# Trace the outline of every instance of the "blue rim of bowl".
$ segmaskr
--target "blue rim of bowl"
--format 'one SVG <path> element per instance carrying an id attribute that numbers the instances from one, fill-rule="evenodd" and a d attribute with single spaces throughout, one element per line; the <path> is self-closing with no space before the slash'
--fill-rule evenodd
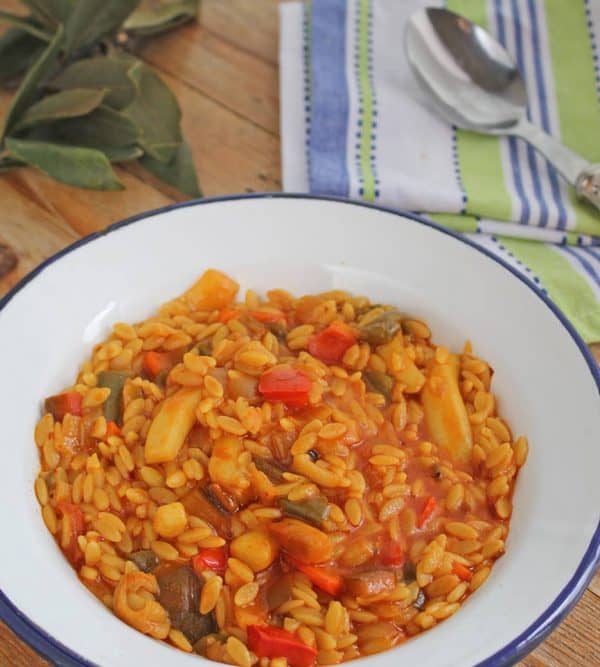
<path id="1" fill-rule="evenodd" d="M 0 300 L 0 312 L 17 293 L 51 264 L 80 247 L 128 225 L 177 209 L 229 201 L 252 199 L 287 199 L 327 201 L 373 209 L 393 214 L 426 226 L 447 235 L 479 252 L 503 267 L 535 293 L 552 312 L 568 332 L 584 357 L 600 394 L 600 369 L 586 345 L 570 323 L 554 303 L 531 282 L 504 261 L 484 248 L 450 230 L 411 213 L 369 203 L 354 201 L 332 196 L 297 193 L 251 193 L 201 199 L 182 202 L 145 212 L 110 225 L 105 229 L 82 238 L 44 261 L 28 274 Z M 474 667 L 503 667 L 513 664 L 533 650 L 566 616 L 584 592 L 600 565 L 600 520 L 590 543 L 572 577 L 548 608 L 518 636 L 502 648 L 479 663 Z M 61 667 L 97 667 L 94 663 L 79 655 L 48 634 L 18 609 L 0 589 L 0 619 L 14 631 L 18 636 L 52 663 Z"/>

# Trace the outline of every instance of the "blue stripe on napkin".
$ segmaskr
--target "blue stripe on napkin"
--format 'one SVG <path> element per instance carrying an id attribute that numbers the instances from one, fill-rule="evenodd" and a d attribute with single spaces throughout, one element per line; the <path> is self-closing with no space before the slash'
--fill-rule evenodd
<path id="1" fill-rule="evenodd" d="M 519 200 L 521 204 L 521 209 L 519 217 L 519 223 L 524 225 L 528 223 L 530 215 L 529 201 L 525 194 L 517 151 L 517 141 L 515 137 L 509 136 L 507 139 L 509 150 L 510 163 L 514 186 Z M 500 43 L 506 48 L 507 44 L 506 28 L 504 18 L 501 0 L 494 0 L 494 11 L 497 30 L 497 36 Z"/>
<path id="2" fill-rule="evenodd" d="M 532 43 L 533 51 L 537 94 L 540 102 L 541 120 L 542 127 L 547 133 L 551 134 L 549 115 L 548 100 L 543 70 L 544 66 L 541 51 L 538 12 L 535 0 L 528 0 L 528 10 L 532 34 Z M 567 218 L 566 210 L 561 195 L 557 172 L 553 166 L 546 159 L 545 161 L 553 198 L 558 210 L 558 217 L 557 228 L 562 230 L 566 228 Z M 547 220 L 541 225 L 546 226 Z"/>
<path id="3" fill-rule="evenodd" d="M 531 175 L 534 194 L 540 208 L 540 226 L 546 226 L 548 219 L 548 209 L 542 191 L 535 153 L 531 145 L 527 144 L 526 147 L 527 161 Z M 511 0 L 512 21 L 515 38 L 515 45 L 517 65 L 521 73 L 525 72 L 525 64 L 523 40 L 523 34 L 518 6 L 516 0 Z M 526 112 L 528 122 L 532 121 L 530 106 L 528 104 Z M 525 222 L 533 222 L 528 220 Z"/>
<path id="4" fill-rule="evenodd" d="M 349 193 L 349 180 L 347 160 L 347 140 L 349 109 L 349 98 L 346 75 L 346 34 L 347 12 L 346 0 L 321 0 L 312 5 L 312 102 L 311 115 L 309 174 L 310 191 L 319 194 L 327 194 L 347 197 Z"/>
<path id="5" fill-rule="evenodd" d="M 562 250 L 576 259 L 585 271 L 595 283 L 596 285 L 600 287 L 600 277 L 590 262 L 578 252 L 575 249 L 565 245 L 561 248 Z"/>

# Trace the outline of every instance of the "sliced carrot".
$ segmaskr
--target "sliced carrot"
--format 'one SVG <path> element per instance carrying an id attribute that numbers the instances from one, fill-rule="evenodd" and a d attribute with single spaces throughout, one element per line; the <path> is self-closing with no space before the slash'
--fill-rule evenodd
<path id="1" fill-rule="evenodd" d="M 331 364 L 340 362 L 348 349 L 356 343 L 356 337 L 353 330 L 345 323 L 337 321 L 332 323 L 325 329 L 311 338 L 308 345 L 309 352 L 315 357 L 326 363 Z"/>
<path id="2" fill-rule="evenodd" d="M 63 525 L 63 536 L 66 536 L 67 541 L 61 545 L 69 561 L 75 566 L 79 565 L 83 560 L 83 553 L 79 547 L 77 538 L 85 532 L 85 521 L 83 513 L 79 506 L 63 500 L 57 503 L 57 510 L 62 517 Z"/>
<path id="3" fill-rule="evenodd" d="M 226 323 L 231 320 L 239 317 L 240 313 L 239 309 L 229 308 L 224 308 L 219 314 L 218 318 L 217 318 L 219 322 Z"/>
<path id="4" fill-rule="evenodd" d="M 263 323 L 272 323 L 284 320 L 285 316 L 283 312 L 275 309 L 269 310 L 253 310 L 249 312 L 250 316 L 256 320 Z"/>
<path id="5" fill-rule="evenodd" d="M 160 353 L 152 350 L 147 352 L 144 356 L 143 362 L 144 368 L 153 378 L 163 371 L 169 370 L 173 365 L 171 357 L 168 353 Z"/>
<path id="6" fill-rule="evenodd" d="M 341 592 L 344 586 L 344 578 L 331 568 L 327 567 L 319 567 L 306 564 L 288 555 L 287 559 L 295 568 L 307 576 L 314 585 L 327 593 L 335 597 Z"/>
<path id="7" fill-rule="evenodd" d="M 466 581 L 471 581 L 473 574 L 469 568 L 462 564 L 455 561 L 453 563 L 453 571 L 461 580 Z"/>
<path id="8" fill-rule="evenodd" d="M 269 524 L 269 530 L 276 538 L 283 549 L 301 562 L 311 565 L 325 562 L 331 559 L 333 551 L 333 546 L 326 533 L 297 519 L 285 518 L 280 521 Z"/>
<path id="9" fill-rule="evenodd" d="M 75 391 L 69 391 L 53 396 L 48 397 L 45 401 L 45 410 L 53 415 L 57 421 L 61 421 L 66 414 L 78 416 L 82 415 L 82 407 L 83 398 L 81 394 Z"/>
<path id="10" fill-rule="evenodd" d="M 405 554 L 400 545 L 394 541 L 388 541 L 383 547 L 381 551 L 381 560 L 384 565 L 395 567 L 401 566 L 405 561 Z"/>
<path id="11" fill-rule="evenodd" d="M 122 432 L 118 425 L 113 421 L 108 421 L 107 424 L 107 436 L 118 436 L 122 435 Z"/>
<path id="12" fill-rule="evenodd" d="M 425 524 L 431 517 L 437 506 L 437 502 L 434 496 L 429 496 L 426 501 L 423 509 L 417 520 L 417 527 L 422 528 Z"/>

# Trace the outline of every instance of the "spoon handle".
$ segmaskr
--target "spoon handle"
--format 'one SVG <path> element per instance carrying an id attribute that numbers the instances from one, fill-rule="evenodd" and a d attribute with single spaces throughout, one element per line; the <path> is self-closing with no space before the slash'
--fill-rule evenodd
<path id="1" fill-rule="evenodd" d="M 578 196 L 600 209 L 600 165 L 593 165 L 536 126 L 523 119 L 518 124 L 511 132 L 525 140 L 552 163 L 562 176 L 575 187 Z"/>
<path id="2" fill-rule="evenodd" d="M 582 171 L 578 178 L 575 186 L 578 196 L 586 200 L 600 209 L 600 164 L 596 164 L 594 165 L 590 165 Z"/>

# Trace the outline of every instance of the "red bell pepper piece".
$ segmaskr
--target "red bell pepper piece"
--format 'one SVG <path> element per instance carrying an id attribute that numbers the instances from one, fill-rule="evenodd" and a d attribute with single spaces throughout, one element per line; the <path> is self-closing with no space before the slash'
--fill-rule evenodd
<path id="1" fill-rule="evenodd" d="M 400 545 L 396 542 L 390 541 L 383 546 L 381 554 L 381 562 L 385 565 L 393 567 L 400 567 L 405 561 L 405 555 Z"/>
<path id="2" fill-rule="evenodd" d="M 454 560 L 452 569 L 455 574 L 463 581 L 471 581 L 473 574 L 471 570 L 464 565 Z"/>
<path id="3" fill-rule="evenodd" d="M 211 570 L 221 575 L 225 573 L 227 567 L 228 553 L 226 547 L 220 547 L 216 548 L 202 548 L 199 552 L 192 560 L 193 569 L 198 573 L 200 573 L 205 570 Z"/>
<path id="4" fill-rule="evenodd" d="M 426 501 L 423 509 L 417 520 L 417 527 L 422 528 L 432 515 L 437 506 L 437 502 L 434 496 L 429 496 Z"/>
<path id="5" fill-rule="evenodd" d="M 316 649 L 306 645 L 293 634 L 285 630 L 272 626 L 249 625 L 247 629 L 248 641 L 248 648 L 258 656 L 271 658 L 282 657 L 286 658 L 290 667 L 310 667 L 314 664 L 317 653 Z"/>
<path id="6" fill-rule="evenodd" d="M 356 337 L 352 329 L 344 323 L 338 321 L 331 324 L 325 329 L 311 338 L 308 345 L 309 352 L 315 357 L 326 363 L 331 364 L 340 362 L 348 349 L 356 343 Z"/>
<path id="7" fill-rule="evenodd" d="M 83 398 L 81 394 L 75 391 L 70 391 L 46 398 L 45 403 L 45 410 L 53 415 L 56 421 L 61 421 L 67 413 L 77 416 L 82 416 L 82 406 Z"/>
<path id="8" fill-rule="evenodd" d="M 264 323 L 272 323 L 280 321 L 285 320 L 285 316 L 283 312 L 278 310 L 254 310 L 249 312 L 249 315 L 259 322 Z"/>
<path id="9" fill-rule="evenodd" d="M 342 576 L 341 576 L 331 568 L 315 566 L 303 563 L 288 555 L 287 559 L 296 569 L 305 574 L 314 585 L 334 597 L 340 594 L 344 586 L 344 581 Z"/>
<path id="10" fill-rule="evenodd" d="M 309 395 L 312 384 L 311 379 L 303 372 L 290 366 L 277 366 L 263 373 L 260 378 L 258 386 L 259 391 L 268 401 L 280 401 L 291 407 L 302 407 L 308 405 Z"/>
<path id="11" fill-rule="evenodd" d="M 61 545 L 65 554 L 70 562 L 77 567 L 83 560 L 83 555 L 79 547 L 77 539 L 79 536 L 85 533 L 85 522 L 83 513 L 79 506 L 66 501 L 59 501 L 57 505 L 58 512 L 62 514 L 63 528 L 63 534 L 68 534 L 68 542 L 65 546 Z"/>

